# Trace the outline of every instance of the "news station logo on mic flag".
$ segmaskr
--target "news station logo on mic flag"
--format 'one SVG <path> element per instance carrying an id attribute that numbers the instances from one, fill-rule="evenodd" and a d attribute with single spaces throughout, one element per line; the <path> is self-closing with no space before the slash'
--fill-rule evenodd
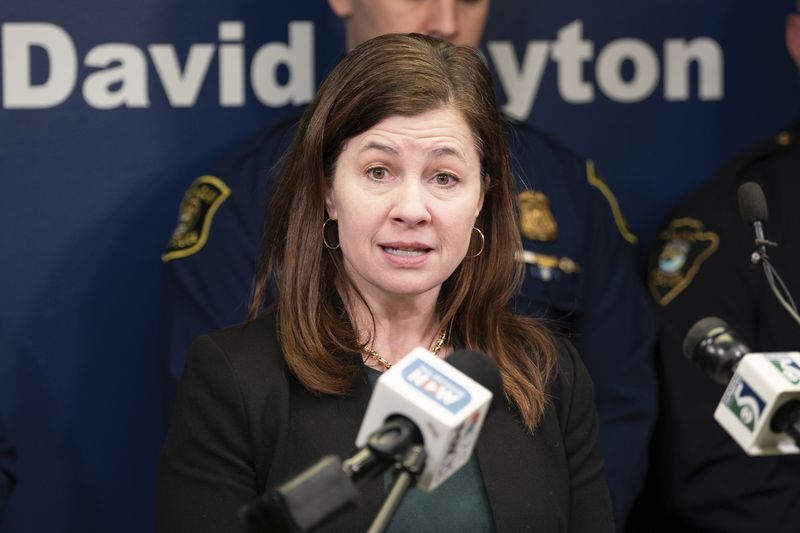
<path id="1" fill-rule="evenodd" d="M 800 384 L 800 365 L 793 359 L 789 356 L 774 356 L 768 358 L 772 364 L 781 374 L 784 377 L 791 383 L 795 385 Z"/>
<path id="2" fill-rule="evenodd" d="M 365 446 L 371 434 L 393 416 L 402 416 L 412 421 L 420 429 L 427 458 L 424 469 L 417 483 L 417 487 L 425 491 L 433 490 L 469 460 L 492 399 L 492 393 L 465 373 L 423 348 L 416 348 L 381 375 L 376 384 L 356 440 L 356 446 Z"/>
<path id="3" fill-rule="evenodd" d="M 771 455 L 793 453 L 800 453 L 800 449 L 791 434 L 773 424 L 777 413 L 787 405 L 800 400 L 800 352 L 774 352 L 770 353 L 750 353 L 745 355 L 738 364 L 725 392 L 714 413 L 714 417 L 731 437 L 737 442 L 748 455 Z"/>
<path id="4" fill-rule="evenodd" d="M 744 426 L 753 431 L 765 406 L 765 401 L 738 375 L 733 378 L 721 402 L 726 406 L 734 413 Z"/>
<path id="5" fill-rule="evenodd" d="M 452 413 L 456 414 L 471 402 L 471 395 L 467 390 L 445 376 L 421 359 L 417 359 L 403 370 L 403 377 L 412 387 L 433 400 Z"/>

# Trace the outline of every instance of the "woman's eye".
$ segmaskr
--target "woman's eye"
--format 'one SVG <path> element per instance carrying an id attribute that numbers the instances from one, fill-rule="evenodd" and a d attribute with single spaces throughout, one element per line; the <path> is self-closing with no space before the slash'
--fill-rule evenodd
<path id="1" fill-rule="evenodd" d="M 378 180 L 384 180 L 388 175 L 388 170 L 383 167 L 374 167 L 367 170 L 367 174 L 373 179 Z"/>
<path id="2" fill-rule="evenodd" d="M 451 174 L 445 173 L 438 173 L 434 179 L 437 185 L 441 185 L 443 186 L 450 185 L 458 181 L 456 177 Z"/>

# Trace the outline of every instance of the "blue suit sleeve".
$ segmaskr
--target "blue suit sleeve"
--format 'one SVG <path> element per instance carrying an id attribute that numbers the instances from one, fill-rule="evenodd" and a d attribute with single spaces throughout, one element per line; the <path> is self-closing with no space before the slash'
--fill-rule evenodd
<path id="1" fill-rule="evenodd" d="M 265 207 L 268 199 L 269 184 L 278 171 L 280 159 L 293 137 L 297 117 L 295 109 L 286 119 L 264 128 L 242 143 L 223 160 L 212 175 L 202 176 L 190 186 L 181 204 L 177 226 L 165 258 L 164 342 L 169 376 L 176 384 L 183 371 L 186 351 L 197 336 L 245 321 L 263 232 Z M 197 244 L 182 242 L 193 230 L 198 237 Z M 205 182 L 208 187 L 204 190 L 196 189 Z"/>
<path id="2" fill-rule="evenodd" d="M 607 477 L 612 498 L 617 529 L 621 530 L 636 498 L 643 488 L 648 462 L 648 450 L 657 412 L 657 379 L 655 369 L 654 344 L 656 328 L 652 309 L 637 271 L 635 247 L 624 239 L 607 200 L 597 188 L 590 195 L 585 223 L 588 249 L 583 267 L 584 287 L 584 305 L 579 326 L 582 357 L 595 383 L 597 405 L 600 421 L 600 447 L 605 457 Z"/>
<path id="3" fill-rule="evenodd" d="M 232 207 L 223 206 L 213 222 L 214 234 L 205 247 L 196 254 L 189 257 L 168 261 L 165 266 L 164 337 L 169 375 L 176 384 L 183 371 L 186 350 L 196 337 L 228 325 L 239 323 L 246 319 L 251 282 L 255 269 L 257 244 L 247 237 L 249 233 L 241 218 L 237 217 Z"/>

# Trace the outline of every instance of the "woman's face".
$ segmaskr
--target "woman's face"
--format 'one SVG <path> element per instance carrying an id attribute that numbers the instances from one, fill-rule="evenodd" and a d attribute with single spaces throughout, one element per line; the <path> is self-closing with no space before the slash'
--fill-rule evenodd
<path id="1" fill-rule="evenodd" d="M 359 135 L 348 140 L 337 160 L 331 187 L 326 192 L 326 205 L 329 217 L 338 221 L 338 234 L 346 272 L 349 278 L 368 300 L 424 295 L 437 296 L 440 286 L 453 272 L 467 253 L 473 226 L 483 204 L 479 155 L 470 129 L 460 113 L 447 106 L 414 116 L 391 116 Z"/>

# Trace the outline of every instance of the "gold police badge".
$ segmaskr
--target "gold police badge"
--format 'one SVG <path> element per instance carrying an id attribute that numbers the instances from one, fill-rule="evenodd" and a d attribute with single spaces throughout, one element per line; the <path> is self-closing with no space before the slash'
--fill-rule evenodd
<path id="1" fill-rule="evenodd" d="M 230 194 L 230 189 L 223 181 L 214 176 L 205 175 L 198 178 L 194 181 L 184 195 L 179 211 L 178 221 L 168 244 L 167 252 L 162 255 L 162 261 L 167 262 L 173 259 L 186 257 L 195 253 L 201 249 L 207 241 L 212 219 L 217 210 L 222 203 Z"/>
<path id="2" fill-rule="evenodd" d="M 519 193 L 517 200 L 520 218 L 520 227 L 522 235 L 529 239 L 544 242 L 554 241 L 558 235 L 557 224 L 549 206 L 549 200 L 546 195 L 540 192 L 531 190 L 525 190 Z"/>
<path id="3" fill-rule="evenodd" d="M 707 259 L 719 248 L 719 238 L 716 233 L 705 230 L 702 221 L 692 218 L 679 218 L 671 221 L 667 228 L 661 235 L 662 247 L 658 257 L 657 263 L 650 271 L 648 283 L 651 293 L 658 304 L 665 307 L 690 284 L 699 271 L 702 264 Z"/>

